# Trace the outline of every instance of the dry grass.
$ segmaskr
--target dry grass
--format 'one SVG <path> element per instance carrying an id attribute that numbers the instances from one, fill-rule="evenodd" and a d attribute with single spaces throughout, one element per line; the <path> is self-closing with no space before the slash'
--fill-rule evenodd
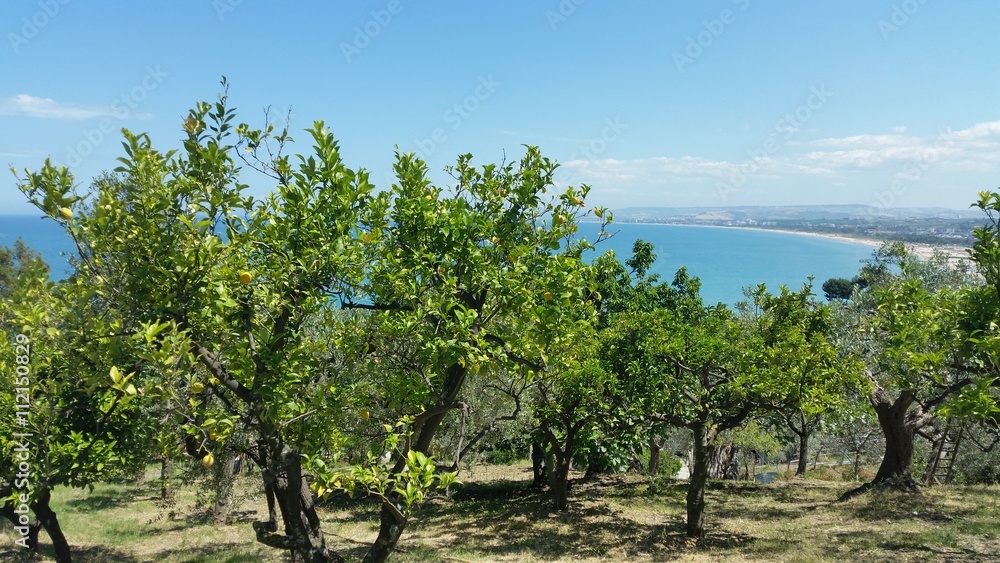
<path id="1" fill-rule="evenodd" d="M 421 509 L 404 536 L 396 561 L 510 562 L 609 561 L 1000 561 L 1000 487 L 934 487 L 915 497 L 893 494 L 866 495 L 841 504 L 833 501 L 851 484 L 814 480 L 795 480 L 767 485 L 748 483 L 714 483 L 708 492 L 707 537 L 697 546 L 686 545 L 683 538 L 685 484 L 668 482 L 655 487 L 640 476 L 610 476 L 574 485 L 569 512 L 551 512 L 547 500 L 528 488 L 529 470 L 524 466 L 476 468 L 450 502 L 433 503 Z M 244 503 L 230 526 L 214 527 L 194 505 L 194 494 L 184 490 L 172 512 L 156 506 L 153 484 L 136 492 L 122 486 L 102 485 L 92 495 L 82 491 L 59 491 L 57 510 L 80 561 L 232 562 L 288 560 L 272 550 L 255 545 L 249 523 L 264 509 L 262 502 Z M 326 508 L 323 513 L 329 543 L 359 558 L 376 532 L 377 516 L 374 505 Z M 8 539 L 0 549 L 0 560 L 13 557 L 10 527 L 3 529 Z M 252 489 L 254 482 L 247 479 L 241 486 Z"/>

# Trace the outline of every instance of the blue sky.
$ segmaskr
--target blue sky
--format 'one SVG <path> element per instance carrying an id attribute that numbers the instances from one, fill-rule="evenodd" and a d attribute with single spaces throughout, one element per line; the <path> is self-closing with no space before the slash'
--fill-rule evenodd
<path id="1" fill-rule="evenodd" d="M 368 168 L 376 185 L 388 186 L 394 147 L 424 155 L 439 184 L 450 180 L 441 170 L 461 153 L 472 152 L 480 163 L 518 158 L 524 144 L 539 145 L 546 156 L 560 161 L 559 183 L 592 185 L 591 202 L 612 207 L 865 203 L 891 207 L 923 206 L 968 207 L 978 191 L 1000 187 L 1000 4 L 991 0 L 860 0 L 785 2 L 748 0 L 615 2 L 594 0 L 552 0 L 533 2 L 276 2 L 225 0 L 194 2 L 83 2 L 79 0 L 40 0 L 0 3 L 0 70 L 0 160 L 15 167 L 37 169 L 46 157 L 70 166 L 80 184 L 117 164 L 121 128 L 149 132 L 158 149 L 178 147 L 181 121 L 194 102 L 215 98 L 221 74 L 228 76 L 240 120 L 259 126 L 266 106 L 278 117 L 291 111 L 292 129 L 300 131 L 321 118 L 335 131 L 349 166 Z M 10 174 L 0 185 L 0 211 L 30 213 Z M 258 192 L 270 189 L 263 179 L 246 177 Z"/>

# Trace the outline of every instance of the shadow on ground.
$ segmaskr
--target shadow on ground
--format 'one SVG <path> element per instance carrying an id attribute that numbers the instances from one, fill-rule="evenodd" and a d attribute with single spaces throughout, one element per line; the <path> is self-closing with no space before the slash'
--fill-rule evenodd
<path id="1" fill-rule="evenodd" d="M 606 501 L 610 495 L 626 501 L 650 499 L 633 484 L 625 489 L 616 477 L 605 477 L 586 483 L 576 482 L 571 494 L 570 509 L 565 512 L 553 511 L 547 495 L 516 481 L 499 481 L 488 484 L 466 485 L 454 492 L 453 504 L 423 508 L 409 533 L 440 548 L 471 551 L 482 557 L 500 557 L 520 554 L 540 560 L 584 556 L 615 559 L 651 556 L 663 560 L 677 559 L 693 550 L 734 549 L 757 541 L 756 553 L 763 556 L 783 552 L 786 546 L 776 545 L 763 551 L 757 538 L 710 527 L 706 536 L 694 547 L 685 540 L 684 499 L 687 485 L 678 484 L 660 488 L 651 500 L 675 505 L 677 509 L 666 514 L 661 510 L 647 521 L 635 518 L 611 507 Z M 464 523 L 459 529 L 447 526 L 450 520 Z M 709 504 L 708 515 L 719 510 L 721 506 Z"/>

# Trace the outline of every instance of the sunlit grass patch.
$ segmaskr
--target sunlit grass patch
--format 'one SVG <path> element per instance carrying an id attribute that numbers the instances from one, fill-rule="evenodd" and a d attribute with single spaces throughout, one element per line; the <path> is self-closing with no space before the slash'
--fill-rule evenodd
<path id="1" fill-rule="evenodd" d="M 1000 487 L 932 487 L 917 496 L 897 493 L 869 493 L 844 502 L 835 502 L 852 484 L 799 478 L 767 484 L 743 482 L 712 482 L 707 491 L 707 536 L 696 545 L 684 540 L 685 481 L 652 481 L 641 475 L 607 475 L 585 482 L 575 473 L 568 512 L 553 511 L 547 495 L 530 487 L 530 472 L 525 464 L 510 466 L 479 467 L 472 475 L 463 475 L 450 501 L 435 500 L 417 511 L 393 560 L 405 563 L 432 561 L 482 562 L 657 561 L 983 561 L 1000 554 Z M 288 561 L 283 554 L 257 544 L 249 523 L 265 514 L 264 500 L 258 496 L 235 507 L 232 525 L 213 526 L 197 507 L 193 490 L 180 488 L 174 506 L 162 507 L 157 500 L 158 488 L 152 481 L 144 487 L 101 483 L 93 491 L 59 489 L 54 505 L 79 561 L 231 562 L 244 561 Z M 322 503 L 321 513 L 328 545 L 358 560 L 378 531 L 377 501 L 370 499 L 360 502 L 337 500 Z M 259 488 L 259 475 L 240 475 L 237 485 L 248 494 Z M 0 560 L 14 554 L 8 542 L 0 548 Z M 51 561 L 52 552 L 44 535 L 44 555 Z"/>

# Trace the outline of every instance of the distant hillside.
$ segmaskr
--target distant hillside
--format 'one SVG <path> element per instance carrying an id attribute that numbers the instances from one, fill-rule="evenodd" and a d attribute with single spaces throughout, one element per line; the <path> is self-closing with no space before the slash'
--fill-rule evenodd
<path id="1" fill-rule="evenodd" d="M 982 219 L 982 212 L 976 208 L 959 210 L 936 207 L 882 208 L 876 206 L 856 204 L 838 205 L 778 206 L 674 207 L 632 207 L 614 210 L 614 219 L 619 222 L 660 222 L 678 219 L 687 222 L 693 221 L 709 223 L 792 221 L 841 220 L 854 222 L 862 220 L 876 222 L 883 220 L 897 221 L 901 220 L 942 219 Z"/>
<path id="2" fill-rule="evenodd" d="M 867 205 L 812 205 L 805 206 L 662 207 L 633 207 L 614 210 L 614 221 L 620 223 L 663 223 L 695 225 L 748 227 L 843 235 L 880 240 L 895 240 L 936 245 L 955 245 L 968 246 L 973 243 L 972 233 L 974 228 L 983 224 L 985 217 L 980 209 L 950 209 L 937 207 L 883 208 Z"/>

